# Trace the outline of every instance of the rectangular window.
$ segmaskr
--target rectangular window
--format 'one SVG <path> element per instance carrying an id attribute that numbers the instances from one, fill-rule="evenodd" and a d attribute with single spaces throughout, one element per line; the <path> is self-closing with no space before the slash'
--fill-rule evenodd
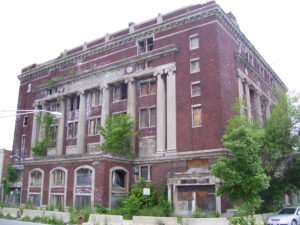
<path id="1" fill-rule="evenodd" d="M 156 125 L 156 108 L 142 108 L 144 109 L 140 109 L 140 128 L 155 127 Z"/>
<path id="2" fill-rule="evenodd" d="M 27 86 L 27 93 L 31 92 L 32 87 L 32 83 L 28 83 Z"/>
<path id="3" fill-rule="evenodd" d="M 76 195 L 75 198 L 75 208 L 78 209 L 88 208 L 91 207 L 91 196 L 89 195 Z"/>
<path id="4" fill-rule="evenodd" d="M 63 209 L 64 207 L 64 195 L 51 195 L 50 198 L 50 205 L 56 208 L 57 209 Z"/>
<path id="5" fill-rule="evenodd" d="M 201 86 L 200 82 L 193 82 L 191 85 L 191 97 L 200 96 L 201 94 Z"/>
<path id="6" fill-rule="evenodd" d="M 49 132 L 49 136 L 51 141 L 53 141 L 53 146 L 52 146 L 53 148 L 56 144 L 57 136 L 58 127 L 57 124 L 52 124 L 54 125 L 51 125 Z"/>
<path id="7" fill-rule="evenodd" d="M 75 96 L 69 97 L 70 109 L 70 111 L 74 111 L 79 109 L 80 101 L 80 96 L 78 95 L 79 96 Z"/>
<path id="8" fill-rule="evenodd" d="M 153 42 L 154 42 L 152 37 L 142 40 L 138 41 L 137 46 L 138 50 L 138 54 L 142 54 L 153 50 Z"/>
<path id="9" fill-rule="evenodd" d="M 140 96 L 144 96 L 154 94 L 156 93 L 156 82 L 155 80 L 151 80 L 149 81 L 145 81 L 140 83 Z"/>
<path id="10" fill-rule="evenodd" d="M 202 125 L 202 112 L 201 105 L 196 105 L 192 106 L 192 121 L 193 121 L 192 123 L 193 127 L 198 127 Z"/>
<path id="11" fill-rule="evenodd" d="M 102 94 L 101 90 L 92 90 L 91 93 L 90 91 L 88 95 L 89 99 L 89 104 L 91 107 L 100 106 L 102 102 Z"/>
<path id="12" fill-rule="evenodd" d="M 68 139 L 76 138 L 77 136 L 78 122 L 76 121 L 77 122 L 72 122 L 68 123 L 67 130 L 67 135 Z"/>
<path id="13" fill-rule="evenodd" d="M 116 102 L 127 99 L 127 85 L 126 83 L 122 83 L 113 87 L 113 102 Z"/>
<path id="14" fill-rule="evenodd" d="M 189 41 L 190 46 L 190 50 L 196 49 L 199 48 L 199 37 L 197 36 L 194 36 L 190 37 L 190 43 Z"/>
<path id="15" fill-rule="evenodd" d="M 99 126 L 101 125 L 101 121 L 100 117 L 96 118 L 89 119 L 88 124 L 88 135 L 90 136 L 95 135 L 99 135 L 100 131 L 99 133 Z"/>
<path id="16" fill-rule="evenodd" d="M 25 150 L 26 146 L 26 135 L 22 135 L 21 144 L 21 150 Z"/>
<path id="17" fill-rule="evenodd" d="M 195 73 L 200 71 L 200 63 L 199 59 L 193 59 L 191 60 L 190 61 L 190 73 Z"/>
<path id="18" fill-rule="evenodd" d="M 36 207 L 40 207 L 40 205 L 41 195 L 39 194 L 29 194 L 29 197 L 28 202 L 30 202 Z"/>
<path id="19" fill-rule="evenodd" d="M 26 127 L 28 124 L 28 116 L 24 116 L 23 119 L 23 127 Z"/>

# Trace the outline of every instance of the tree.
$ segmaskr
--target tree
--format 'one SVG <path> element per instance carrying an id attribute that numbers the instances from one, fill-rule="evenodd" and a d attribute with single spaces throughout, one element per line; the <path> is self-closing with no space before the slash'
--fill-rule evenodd
<path id="1" fill-rule="evenodd" d="M 53 136 L 54 132 L 51 128 L 54 122 L 54 120 L 53 116 L 49 114 L 46 114 L 42 116 L 37 116 L 37 122 L 40 124 L 42 132 L 43 132 L 43 136 L 42 140 L 38 141 L 35 146 L 31 148 L 32 151 L 35 156 L 46 156 L 48 148 L 52 146 L 54 143 L 55 142 L 51 139 Z"/>
<path id="2" fill-rule="evenodd" d="M 241 201 L 241 204 L 246 211 L 253 216 L 254 210 L 260 206 L 261 200 L 259 193 L 263 190 L 268 188 L 269 180 L 263 169 L 259 153 L 260 149 L 260 140 L 263 135 L 262 131 L 255 126 L 250 124 L 246 118 L 242 116 L 237 115 L 230 119 L 225 134 L 222 139 L 224 147 L 230 151 L 232 157 L 223 157 L 219 158 L 218 162 L 212 166 L 211 173 L 224 181 L 219 187 L 217 193 L 219 195 L 228 195 L 230 201 L 233 202 Z"/>
<path id="3" fill-rule="evenodd" d="M 285 94 L 275 103 L 270 118 L 268 118 L 263 127 L 264 133 L 260 155 L 267 175 L 271 178 L 270 183 L 270 187 L 266 190 L 261 192 L 261 195 L 264 201 L 261 208 L 261 212 L 274 211 L 281 207 L 284 194 L 292 192 L 300 188 L 300 183 L 296 181 L 300 180 L 300 176 L 298 172 L 300 167 L 299 153 L 300 129 L 300 112 L 299 95 L 291 95 Z"/>
<path id="4" fill-rule="evenodd" d="M 131 119 L 131 115 L 127 114 L 123 115 L 111 116 L 107 116 L 105 122 L 104 126 L 99 126 L 100 132 L 104 139 L 104 143 L 99 146 L 104 150 L 102 151 L 116 153 L 124 155 L 128 157 L 134 157 L 134 153 L 132 151 L 132 145 L 131 140 L 133 136 L 137 135 L 137 132 L 134 130 L 136 121 Z"/>

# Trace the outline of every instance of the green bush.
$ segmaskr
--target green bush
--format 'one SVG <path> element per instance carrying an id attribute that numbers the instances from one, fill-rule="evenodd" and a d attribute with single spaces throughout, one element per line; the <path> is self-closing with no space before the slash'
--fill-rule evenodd
<path id="1" fill-rule="evenodd" d="M 79 222 L 78 219 L 79 216 L 83 216 L 84 220 L 84 222 L 87 222 L 89 218 L 89 215 L 95 213 L 95 210 L 91 208 L 86 208 L 80 209 L 78 210 L 73 208 L 73 206 L 70 206 L 69 209 L 71 219 L 71 223 L 73 224 L 77 224 Z"/>
<path id="2" fill-rule="evenodd" d="M 32 202 L 29 201 L 28 200 L 24 206 L 25 209 L 35 209 L 35 208 Z"/>
<path id="3" fill-rule="evenodd" d="M 108 209 L 104 207 L 101 203 L 96 203 L 95 205 L 95 209 L 97 213 L 102 214 L 106 214 L 108 211 Z"/>
<path id="4" fill-rule="evenodd" d="M 28 216 L 26 216 L 22 218 L 21 221 L 28 222 L 32 221 L 30 220 L 32 219 Z"/>

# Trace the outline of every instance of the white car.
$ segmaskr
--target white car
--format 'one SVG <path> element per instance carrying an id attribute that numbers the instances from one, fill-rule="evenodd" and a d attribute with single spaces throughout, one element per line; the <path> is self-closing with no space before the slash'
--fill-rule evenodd
<path id="1" fill-rule="evenodd" d="M 267 225 L 300 225 L 300 207 L 285 207 L 280 210 L 273 216 L 268 219 L 268 221 Z"/>

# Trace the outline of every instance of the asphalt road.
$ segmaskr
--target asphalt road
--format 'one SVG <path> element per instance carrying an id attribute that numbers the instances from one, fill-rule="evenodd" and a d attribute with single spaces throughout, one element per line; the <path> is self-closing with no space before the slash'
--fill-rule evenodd
<path id="1" fill-rule="evenodd" d="M 0 225 L 44 225 L 46 224 L 36 223 L 28 222 L 24 222 L 16 220 L 10 220 L 4 219 L 0 219 Z"/>

